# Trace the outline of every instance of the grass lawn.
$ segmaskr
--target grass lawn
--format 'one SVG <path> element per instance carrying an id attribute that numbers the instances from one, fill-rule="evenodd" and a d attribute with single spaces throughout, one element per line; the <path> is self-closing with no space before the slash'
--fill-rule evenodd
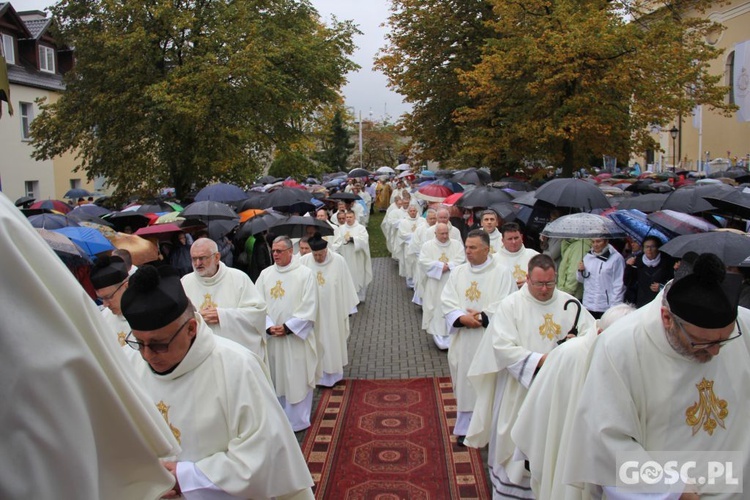
<path id="1" fill-rule="evenodd" d="M 369 236 L 369 243 L 372 258 L 381 257 L 389 257 L 390 255 L 387 249 L 385 238 L 381 230 L 380 225 L 385 215 L 385 212 L 376 212 L 370 215 L 369 222 L 367 228 Z"/>

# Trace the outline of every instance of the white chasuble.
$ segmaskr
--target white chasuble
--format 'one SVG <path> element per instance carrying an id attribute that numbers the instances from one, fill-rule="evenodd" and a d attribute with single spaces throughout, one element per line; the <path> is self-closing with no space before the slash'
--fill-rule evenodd
<path id="1" fill-rule="evenodd" d="M 483 265 L 473 266 L 467 262 L 455 268 L 451 273 L 441 295 L 442 306 L 441 311 L 445 318 L 448 331 L 452 338 L 448 352 L 448 360 L 459 412 L 472 412 L 476 398 L 474 389 L 467 379 L 468 371 L 485 330 L 484 328 L 454 328 L 454 322 L 462 315 L 467 314 L 468 309 L 485 312 L 488 316 L 492 316 L 494 305 L 500 300 L 518 289 L 509 270 L 500 264 L 493 257 L 489 256 Z"/>
<path id="2" fill-rule="evenodd" d="M 312 484 L 312 479 L 288 421 L 274 394 L 267 371 L 259 357 L 239 344 L 211 333 L 197 312 L 198 329 L 195 339 L 186 356 L 171 373 L 162 375 L 154 373 L 142 358 L 134 363 L 139 384 L 149 396 L 181 446 L 182 452 L 175 457 L 178 462 L 190 462 L 215 486 L 237 498 L 270 498 L 308 489 Z"/>
<path id="3" fill-rule="evenodd" d="M 450 239 L 445 243 L 441 243 L 434 238 L 423 245 L 419 257 L 420 274 L 425 277 L 422 293 L 422 328 L 426 330 L 428 334 L 442 336 L 448 335 L 445 318 L 441 307 L 441 295 L 452 270 L 466 261 L 464 249 L 462 244 Z M 443 272 L 444 266 L 448 264 L 448 271 Z"/>
<path id="4" fill-rule="evenodd" d="M 219 323 L 207 325 L 214 333 L 234 341 L 246 347 L 266 361 L 265 322 L 265 303 L 256 286 L 244 272 L 231 268 L 220 262 L 218 272 L 213 277 L 202 277 L 194 272 L 183 276 L 181 280 L 186 294 L 198 311 L 206 307 L 216 307 L 219 317 Z"/>
<path id="5" fill-rule="evenodd" d="M 126 347 L 125 339 L 131 330 L 130 326 L 124 316 L 114 314 L 110 309 L 105 307 L 105 308 L 101 310 L 102 317 L 108 328 L 108 333 L 110 333 L 114 340 L 120 347 Z M 131 350 L 128 346 L 128 350 Z"/>
<path id="6" fill-rule="evenodd" d="M 746 428 L 750 419 L 750 335 L 750 311 L 739 306 L 737 319 L 743 335 L 722 348 L 714 358 L 704 364 L 690 360 L 675 352 L 667 340 L 660 316 L 660 303 L 654 301 L 612 326 L 595 343 L 588 372 L 575 415 L 564 481 L 568 483 L 588 483 L 614 487 L 617 455 L 623 452 L 639 453 L 646 459 L 650 451 L 736 451 L 744 453 L 743 474 L 743 497 L 750 491 L 750 435 Z M 728 494 L 710 494 L 710 498 L 737 498 L 736 494 Z M 637 314 L 637 323 L 631 319 Z"/>
<path id="7" fill-rule="evenodd" d="M 64 497 L 79 500 L 158 498 L 172 488 L 174 480 L 158 460 L 178 452 L 179 446 L 156 409 L 141 387 L 133 382 L 133 372 L 97 307 L 69 270 L 25 217 L 4 194 L 0 193 L 0 251 L 4 265 L 0 289 L 0 312 L 4 320 L 0 324 L 0 400 L 3 406 L 0 412 L 0 499 L 47 499 Z"/>
<path id="8" fill-rule="evenodd" d="M 354 283 L 343 257 L 329 250 L 325 260 L 321 265 L 316 262 L 312 254 L 305 255 L 301 259 L 301 264 L 307 267 L 313 272 L 318 292 L 318 305 L 314 328 L 319 348 L 318 353 L 320 367 L 325 374 L 343 374 L 343 367 L 348 364 L 347 343 L 350 331 L 349 315 L 356 311 L 358 301 Z"/>
<path id="9" fill-rule="evenodd" d="M 349 268 L 360 302 L 365 299 L 367 287 L 373 279 L 369 242 L 369 236 L 365 227 L 357 222 L 350 226 L 345 224 L 337 228 L 334 234 L 334 240 L 329 249 L 339 253 L 345 260 Z M 352 241 L 347 243 L 350 237 Z"/>
<path id="10" fill-rule="evenodd" d="M 309 268 L 300 265 L 300 259 L 296 256 L 287 267 L 281 267 L 275 264 L 263 270 L 256 283 L 265 300 L 267 307 L 266 327 L 285 324 L 294 333 L 283 337 L 275 336 L 267 336 L 269 366 L 277 396 L 286 398 L 287 403 L 296 404 L 303 400 L 314 387 L 319 376 L 318 365 L 317 343 L 314 331 L 314 323 L 317 312 L 317 285 L 314 274 Z"/>
<path id="11" fill-rule="evenodd" d="M 399 248 L 398 252 L 399 268 L 400 276 L 409 279 L 413 279 L 414 275 L 413 269 L 416 260 L 413 255 L 407 252 L 408 247 L 417 230 L 421 227 L 426 224 L 425 219 L 419 216 L 412 218 L 408 216 L 400 221 L 397 238 Z"/>
<path id="12" fill-rule="evenodd" d="M 503 247 L 499 249 L 495 257 L 497 257 L 501 263 L 510 269 L 516 282 L 525 281 L 527 276 L 528 268 L 528 264 L 531 259 L 539 253 L 534 250 L 522 246 L 520 250 L 514 253 L 512 253 Z"/>
<path id="13" fill-rule="evenodd" d="M 555 290 L 550 300 L 542 302 L 532 296 L 527 284 L 522 289 L 503 300 L 497 307 L 487 332 L 469 372 L 469 377 L 477 392 L 477 404 L 466 442 L 478 447 L 490 444 L 488 460 L 491 467 L 508 466 L 515 448 L 510 433 L 533 377 L 540 358 L 558 346 L 557 342 L 565 337 L 575 325 L 578 301 L 567 293 Z M 579 337 L 596 333 L 595 319 L 582 307 L 577 325 Z M 508 469 L 508 474 L 514 482 L 520 483 L 520 477 L 514 477 Z M 574 302 L 565 309 L 565 305 L 571 298 Z"/>
<path id="14" fill-rule="evenodd" d="M 421 250 L 424 244 L 429 240 L 434 239 L 434 233 L 428 236 L 427 229 L 431 226 L 426 223 L 419 226 L 406 249 L 407 254 L 412 256 L 415 261 L 413 278 L 414 284 L 414 295 L 413 302 L 421 306 L 421 299 L 423 284 L 423 275 L 418 261 Z"/>

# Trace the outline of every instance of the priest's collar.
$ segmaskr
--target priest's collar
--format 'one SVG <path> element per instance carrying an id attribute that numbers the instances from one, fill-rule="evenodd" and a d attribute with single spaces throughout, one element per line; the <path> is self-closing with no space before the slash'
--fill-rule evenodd
<path id="1" fill-rule="evenodd" d="M 440 240 L 435 239 L 437 245 L 441 247 L 446 247 L 450 246 L 451 242 L 451 241 L 450 237 L 445 243 L 438 241 Z M 480 266 L 484 265 L 485 264 L 481 264 Z"/>
<path id="2" fill-rule="evenodd" d="M 206 277 L 195 274 L 199 281 L 200 282 L 205 285 L 210 286 L 214 285 L 221 281 L 223 277 L 227 275 L 227 267 L 224 263 L 220 261 L 217 271 L 214 275 L 210 277 Z"/>
<path id="3" fill-rule="evenodd" d="M 528 282 L 521 287 L 519 291 L 524 297 L 537 304 L 545 306 L 554 303 L 560 296 L 560 292 L 556 287 L 553 292 L 550 299 L 546 301 L 541 301 L 535 298 L 530 292 Z"/>
<path id="4" fill-rule="evenodd" d="M 285 273 L 297 269 L 300 265 L 300 259 L 299 255 L 294 255 L 290 263 L 286 266 L 279 266 L 278 264 L 274 264 L 275 269 L 281 273 Z"/>
<path id="5" fill-rule="evenodd" d="M 471 270 L 474 271 L 481 271 L 488 267 L 492 263 L 493 259 L 491 255 L 488 255 L 486 260 L 484 263 L 476 265 L 470 264 Z"/>
<path id="6" fill-rule="evenodd" d="M 522 245 L 521 245 L 520 249 L 516 252 L 511 252 L 504 247 L 504 246 L 500 248 L 499 252 L 509 256 L 517 256 L 521 255 L 524 251 L 526 246 Z"/>

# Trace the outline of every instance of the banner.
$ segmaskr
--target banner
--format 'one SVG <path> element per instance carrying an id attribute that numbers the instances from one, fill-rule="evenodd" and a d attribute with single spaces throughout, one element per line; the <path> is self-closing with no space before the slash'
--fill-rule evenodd
<path id="1" fill-rule="evenodd" d="M 740 108 L 737 112 L 737 121 L 744 122 L 750 121 L 750 40 L 735 44 L 733 85 L 734 93 L 734 102 Z"/>

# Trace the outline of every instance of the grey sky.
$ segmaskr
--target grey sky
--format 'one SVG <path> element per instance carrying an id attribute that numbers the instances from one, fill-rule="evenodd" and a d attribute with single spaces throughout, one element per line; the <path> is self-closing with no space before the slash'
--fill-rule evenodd
<path id="1" fill-rule="evenodd" d="M 386 76 L 372 69 L 374 58 L 379 49 L 385 45 L 386 28 L 380 26 L 386 21 L 389 14 L 390 0 L 310 0 L 311 4 L 317 9 L 324 21 L 328 21 L 333 13 L 339 20 L 352 20 L 363 34 L 355 37 L 356 50 L 351 57 L 361 68 L 358 72 L 347 74 L 348 83 L 343 90 L 347 105 L 357 115 L 361 112 L 364 119 L 370 118 L 381 121 L 387 113 L 392 123 L 402 114 L 410 110 L 410 105 L 403 102 L 401 96 L 388 89 Z M 43 10 L 54 3 L 47 0 L 9 0 L 17 11 L 38 9 Z"/>

